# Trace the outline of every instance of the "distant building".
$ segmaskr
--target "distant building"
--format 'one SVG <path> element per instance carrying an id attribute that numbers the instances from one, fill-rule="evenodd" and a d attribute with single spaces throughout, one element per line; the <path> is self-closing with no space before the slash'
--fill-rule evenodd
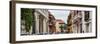
<path id="1" fill-rule="evenodd" d="M 59 19 L 56 19 L 56 32 L 59 33 L 60 32 L 64 32 L 64 31 L 65 27 L 64 29 L 65 24 L 63 20 Z"/>

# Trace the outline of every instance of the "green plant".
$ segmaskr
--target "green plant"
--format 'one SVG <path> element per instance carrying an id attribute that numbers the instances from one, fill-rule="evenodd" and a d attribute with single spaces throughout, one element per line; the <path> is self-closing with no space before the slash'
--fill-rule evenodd
<path id="1" fill-rule="evenodd" d="M 63 32 L 64 26 L 62 25 L 58 27 L 62 30 L 60 31 Z"/>
<path id="2" fill-rule="evenodd" d="M 31 28 L 32 24 L 32 18 L 33 20 L 32 13 L 32 9 L 25 8 L 21 8 L 21 20 L 24 20 L 25 22 L 25 28 L 28 33 Z"/>

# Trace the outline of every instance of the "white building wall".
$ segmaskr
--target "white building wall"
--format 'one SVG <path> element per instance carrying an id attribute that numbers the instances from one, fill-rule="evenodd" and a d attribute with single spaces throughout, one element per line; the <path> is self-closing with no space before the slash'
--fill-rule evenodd
<path id="1" fill-rule="evenodd" d="M 91 28 L 92 24 L 92 15 L 90 11 L 89 17 L 90 15 L 90 20 L 87 22 L 85 22 L 84 18 L 85 20 L 85 15 L 84 11 L 82 11 L 82 33 L 87 33 L 87 31 L 90 32 L 92 32 L 92 26 Z M 79 26 L 78 28 L 76 24 L 74 24 L 75 19 L 79 17 L 79 13 L 76 17 L 75 15 L 72 20 L 73 24 L 72 23 L 73 28 L 72 29 L 73 33 L 80 33 L 80 28 L 81 30 L 80 25 Z M 89 23 L 89 25 L 88 29 L 86 29 L 87 25 L 86 27 L 86 23 Z M 80 24 L 81 24 L 81 22 L 79 23 Z"/>
<path id="2" fill-rule="evenodd" d="M 44 19 L 43 22 L 43 33 L 44 33 L 48 32 L 46 31 L 47 29 L 46 30 L 47 25 L 46 27 L 47 23 L 46 25 L 46 19 Z"/>
<path id="3" fill-rule="evenodd" d="M 87 28 L 86 24 L 89 23 L 88 32 L 92 32 L 92 15 L 90 11 L 89 17 L 90 15 L 90 20 L 87 22 L 85 22 L 84 18 L 85 20 L 84 16 L 85 17 L 84 11 L 81 13 L 84 14 L 82 16 L 83 20 L 82 18 L 82 23 L 83 25 L 82 26 L 84 33 L 88 33 L 87 32 L 86 26 Z"/>
<path id="4" fill-rule="evenodd" d="M 60 32 L 61 31 L 59 27 L 60 26 L 59 22 L 56 22 L 56 32 Z"/>
<path id="5" fill-rule="evenodd" d="M 48 32 L 47 29 L 48 31 L 47 27 L 48 27 L 46 23 L 47 23 L 48 19 L 48 15 L 49 15 L 48 11 L 45 9 L 39 9 L 38 12 L 42 14 L 41 15 L 45 16 L 44 17 L 43 24 L 43 33 L 47 33 Z"/>
<path id="6" fill-rule="evenodd" d="M 36 20 L 35 25 L 35 34 L 39 34 L 39 15 L 36 11 L 34 14 L 35 14 L 35 22 Z"/>
<path id="7" fill-rule="evenodd" d="M 32 30 L 33 32 L 32 28 L 33 29 L 31 25 L 30 33 L 28 34 L 32 34 Z"/>
<path id="8" fill-rule="evenodd" d="M 82 30 L 85 34 L 86 31 L 84 19 L 85 19 L 84 16 L 84 14 L 85 16 L 84 11 L 82 11 Z"/>
<path id="9" fill-rule="evenodd" d="M 77 27 L 74 23 L 73 28 L 73 33 L 77 33 Z"/>
<path id="10" fill-rule="evenodd" d="M 92 11 L 90 11 L 90 21 L 89 32 L 92 32 Z"/>
<path id="11" fill-rule="evenodd" d="M 43 19 L 44 17 L 43 22 L 43 33 L 45 33 L 49 32 L 48 26 L 47 21 L 48 23 L 48 16 L 49 14 L 47 10 L 43 9 L 35 9 L 36 21 L 36 34 L 37 34 L 41 33 L 38 31 L 40 31 L 39 26 L 39 15 L 43 15 Z"/>

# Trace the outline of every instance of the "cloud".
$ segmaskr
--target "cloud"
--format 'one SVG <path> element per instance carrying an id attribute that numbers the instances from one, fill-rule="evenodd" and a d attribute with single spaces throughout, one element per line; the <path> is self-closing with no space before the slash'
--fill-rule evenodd
<path id="1" fill-rule="evenodd" d="M 70 11 L 68 10 L 47 10 L 50 11 L 51 14 L 54 15 L 55 18 L 57 19 L 61 19 L 66 23 L 67 23 L 67 19 Z"/>

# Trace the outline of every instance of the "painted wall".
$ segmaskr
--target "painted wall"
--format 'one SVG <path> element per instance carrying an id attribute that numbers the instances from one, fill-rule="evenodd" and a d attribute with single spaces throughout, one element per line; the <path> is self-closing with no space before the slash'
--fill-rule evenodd
<path id="1" fill-rule="evenodd" d="M 19 44 L 100 44 L 99 40 L 100 42 L 100 26 L 99 28 L 100 24 L 100 19 L 99 21 L 100 17 L 100 12 L 99 14 L 100 10 L 100 4 L 99 6 L 100 2 L 99 0 L 56 0 L 58 1 L 54 0 L 56 1 L 52 0 L 47 0 L 49 1 L 45 0 L 33 0 L 36 1 L 40 1 L 49 2 L 47 1 L 51 2 L 55 2 L 59 3 L 57 2 L 64 3 L 68 3 L 79 4 L 83 4 L 88 5 L 86 4 L 91 5 L 98 5 L 98 38 L 96 39 L 90 39 L 76 40 L 70 40 L 58 41 L 46 42 L 32 43 L 16 43 Z M 10 44 L 9 41 L 9 1 L 11 0 L 0 0 L 0 44 Z"/>

